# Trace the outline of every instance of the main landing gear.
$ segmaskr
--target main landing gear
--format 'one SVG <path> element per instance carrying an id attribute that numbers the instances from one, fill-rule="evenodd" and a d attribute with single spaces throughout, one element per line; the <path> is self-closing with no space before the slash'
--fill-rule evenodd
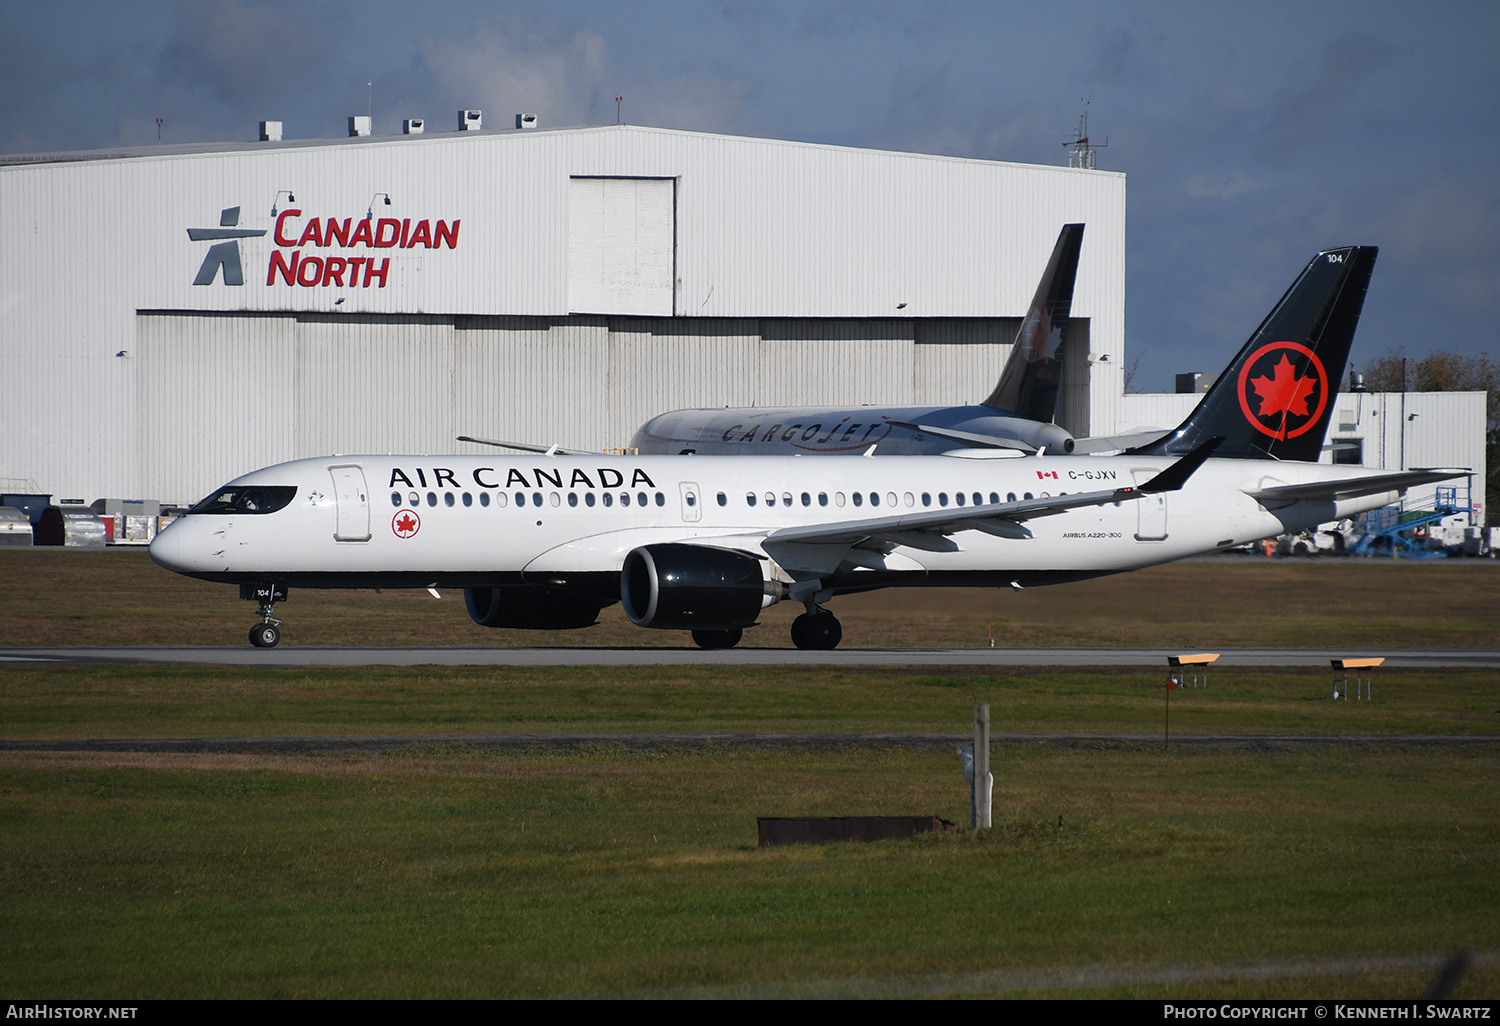
<path id="1" fill-rule="evenodd" d="M 287 596 L 286 587 L 279 585 L 242 585 L 240 595 L 242 599 L 257 601 L 257 613 L 261 618 L 261 622 L 253 626 L 249 633 L 249 641 L 253 646 L 261 648 L 273 648 L 279 643 L 280 637 L 279 625 L 283 622 L 272 615 L 276 601 L 285 601 Z"/>
<path id="2" fill-rule="evenodd" d="M 791 629 L 791 638 L 797 648 L 805 650 L 831 650 L 837 647 L 842 638 L 842 628 L 838 619 L 831 613 L 812 603 L 807 603 L 808 612 L 798 616 L 793 622 Z"/>

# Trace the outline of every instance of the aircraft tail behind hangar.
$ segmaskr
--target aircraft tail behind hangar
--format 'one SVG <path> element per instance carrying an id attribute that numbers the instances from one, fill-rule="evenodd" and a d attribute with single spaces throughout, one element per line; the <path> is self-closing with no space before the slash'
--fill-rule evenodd
<path id="1" fill-rule="evenodd" d="M 1144 455 L 1181 456 L 1215 435 L 1225 439 L 1214 455 L 1221 457 L 1317 462 L 1322 446 L 1378 251 L 1378 247 L 1349 247 L 1317 253 L 1184 423 L 1165 438 L 1130 451 Z"/>
<path id="2" fill-rule="evenodd" d="M 1014 413 L 1024 418 L 1044 423 L 1054 423 L 1062 374 L 1072 298 L 1085 224 L 1077 223 L 1063 226 L 1001 376 L 994 390 L 980 405 Z"/>

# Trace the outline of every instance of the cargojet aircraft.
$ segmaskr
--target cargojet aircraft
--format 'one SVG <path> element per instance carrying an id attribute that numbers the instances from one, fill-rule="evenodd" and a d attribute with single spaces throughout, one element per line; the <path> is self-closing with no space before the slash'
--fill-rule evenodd
<path id="1" fill-rule="evenodd" d="M 149 549 L 157 563 L 191 577 L 240 585 L 241 595 L 261 603 L 251 642 L 270 647 L 280 639 L 273 606 L 292 588 L 462 588 L 471 619 L 487 627 L 565 629 L 588 627 L 615 600 L 640 627 L 690 631 L 700 647 L 732 647 L 767 607 L 785 600 L 804 605 L 790 632 L 798 648 L 833 649 L 843 636 L 838 619 L 823 606 L 838 595 L 895 586 L 1025 587 L 1091 578 L 1207 553 L 1379 508 L 1413 485 L 1464 475 L 1466 470 L 1377 471 L 1316 463 L 1376 255 L 1372 246 L 1319 253 L 1185 422 L 1164 440 L 1117 456 L 1059 457 L 992 448 L 954 450 L 942 455 L 887 458 L 874 452 L 829 458 L 688 456 L 338 456 L 292 461 L 249 473 L 218 489 L 159 534 Z"/>
<path id="2" fill-rule="evenodd" d="M 937 453 L 956 448 L 995 447 L 1058 454 L 1074 452 L 1075 439 L 1055 422 L 1063 380 L 1063 366 L 1072 300 L 1084 224 L 1064 224 L 999 380 L 991 394 L 977 406 L 744 408 L 683 409 L 660 414 L 640 426 L 630 445 L 639 454 L 772 455 L 858 453 L 877 443 L 883 455 Z M 574 453 L 579 451 L 464 436 L 457 440 L 533 452 Z"/>

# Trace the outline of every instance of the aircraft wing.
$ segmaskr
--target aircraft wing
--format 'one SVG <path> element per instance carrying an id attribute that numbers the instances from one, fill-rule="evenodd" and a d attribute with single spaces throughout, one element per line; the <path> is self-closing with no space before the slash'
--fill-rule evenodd
<path id="1" fill-rule="evenodd" d="M 457 441 L 488 445 L 492 446 L 548 455 L 598 455 L 598 453 L 585 450 L 575 450 L 565 449 L 555 445 L 546 447 L 530 444 L 498 440 L 491 440 L 462 435 L 457 437 Z"/>
<path id="2" fill-rule="evenodd" d="M 1035 447 L 1017 439 L 989 434 L 984 434 L 903 421 L 890 421 L 894 426 L 986 448 L 1014 449 L 1029 454 L 1037 451 Z"/>
<path id="3" fill-rule="evenodd" d="M 1139 499 L 1151 494 L 1179 490 L 1223 439 L 1215 437 L 1187 454 L 1141 486 L 1077 493 L 980 506 L 956 507 L 834 523 L 784 528 L 769 533 L 766 542 L 817 544 L 854 544 L 873 536 L 883 536 L 913 547 L 941 550 L 948 547 L 934 538 L 973 529 L 1006 535 L 1005 522 L 1017 524 L 1030 519 L 1059 514 L 1071 509 Z M 922 534 L 931 540 L 923 545 Z"/>
<path id="4" fill-rule="evenodd" d="M 1247 490 L 1245 494 L 1262 502 L 1313 500 L 1334 501 L 1393 491 L 1404 491 L 1409 487 L 1472 474 L 1470 469 L 1447 468 L 1443 469 L 1422 469 L 1337 481 L 1327 481 L 1304 484 L 1275 486 L 1257 490 Z"/>

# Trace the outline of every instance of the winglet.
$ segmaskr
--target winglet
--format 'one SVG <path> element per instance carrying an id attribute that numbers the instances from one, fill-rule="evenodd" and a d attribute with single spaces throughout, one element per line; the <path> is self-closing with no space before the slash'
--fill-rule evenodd
<path id="1" fill-rule="evenodd" d="M 1180 490 L 1186 482 L 1225 440 L 1223 436 L 1215 436 L 1197 447 L 1167 468 L 1139 487 L 1139 491 L 1146 493 L 1156 493 Z"/>

